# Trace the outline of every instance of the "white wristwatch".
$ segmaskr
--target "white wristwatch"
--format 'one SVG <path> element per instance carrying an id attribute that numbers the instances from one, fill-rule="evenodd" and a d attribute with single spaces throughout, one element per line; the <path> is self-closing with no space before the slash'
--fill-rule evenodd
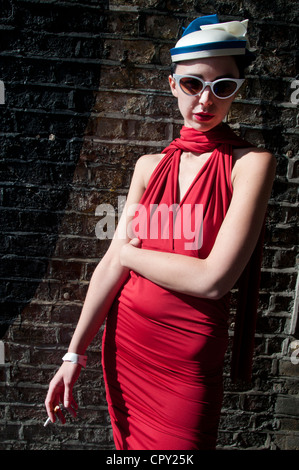
<path id="1" fill-rule="evenodd" d="M 87 356 L 81 355 L 74 353 L 69 352 L 65 354 L 62 359 L 64 361 L 73 362 L 71 363 L 82 365 L 85 369 L 87 361 Z"/>

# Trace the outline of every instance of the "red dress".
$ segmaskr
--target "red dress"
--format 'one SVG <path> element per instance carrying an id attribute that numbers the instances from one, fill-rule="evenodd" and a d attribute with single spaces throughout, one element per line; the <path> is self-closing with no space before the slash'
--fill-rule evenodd
<path id="1" fill-rule="evenodd" d="M 160 287 L 135 272 L 131 272 L 130 276 L 118 295 L 108 316 L 103 341 L 103 366 L 108 405 L 116 448 L 120 450 L 168 450 L 215 449 L 222 399 L 222 376 L 224 355 L 227 348 L 228 334 L 229 294 L 218 300 L 197 298 Z M 172 143 L 154 171 L 147 188 L 140 202 L 140 210 L 136 212 L 133 228 L 142 241 L 142 248 L 177 253 L 205 259 L 211 250 L 230 203 L 232 195 L 231 173 L 233 145 L 240 147 L 248 145 L 239 139 L 225 126 L 212 135 L 205 144 L 196 142 L 195 131 L 183 127 L 180 138 Z M 180 202 L 177 198 L 179 164 L 182 150 L 196 148 L 204 152 L 214 149 Z"/>

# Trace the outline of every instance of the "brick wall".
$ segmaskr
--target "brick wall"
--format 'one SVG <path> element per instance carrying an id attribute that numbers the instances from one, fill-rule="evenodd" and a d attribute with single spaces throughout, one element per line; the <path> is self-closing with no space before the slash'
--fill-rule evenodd
<path id="1" fill-rule="evenodd" d="M 298 168 L 297 104 L 299 99 L 296 63 L 298 5 L 291 0 L 266 2 L 218 0 L 213 1 L 105 0 L 57 1 L 3 0 L 0 15 L 0 81 L 5 90 L 5 103 L 0 105 L 1 121 L 1 274 L 1 337 L 5 347 L 5 362 L 0 367 L 0 449 L 32 449 L 113 449 L 100 364 L 100 332 L 88 350 L 89 366 L 82 373 L 75 391 L 81 410 L 77 420 L 68 419 L 66 426 L 42 426 L 46 414 L 43 405 L 49 381 L 60 364 L 78 318 L 92 271 L 107 248 L 109 241 L 97 238 L 95 230 L 100 218 L 96 208 L 101 204 L 112 204 L 117 214 L 119 196 L 125 196 L 136 159 L 142 154 L 159 151 L 178 133 L 181 121 L 175 102 L 168 90 L 169 52 L 185 24 L 199 15 L 218 13 L 222 21 L 249 18 L 251 43 L 259 52 L 259 58 L 247 73 L 247 83 L 229 115 L 229 121 L 242 135 L 275 153 L 278 163 L 277 175 L 269 207 L 265 245 L 253 378 L 251 385 L 231 385 L 228 373 L 230 355 L 228 350 L 225 377 L 225 395 L 219 435 L 219 449 L 299 449 L 299 368 L 294 340 L 299 338 L 296 256 L 297 244 L 296 231 Z"/>

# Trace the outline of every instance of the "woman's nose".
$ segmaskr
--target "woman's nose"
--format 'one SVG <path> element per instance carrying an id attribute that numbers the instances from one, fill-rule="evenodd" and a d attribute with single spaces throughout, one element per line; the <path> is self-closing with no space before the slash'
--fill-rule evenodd
<path id="1" fill-rule="evenodd" d="M 209 85 L 207 85 L 203 91 L 199 96 L 199 99 L 200 103 L 206 106 L 206 105 L 210 105 L 212 102 L 213 94 L 211 89 Z"/>

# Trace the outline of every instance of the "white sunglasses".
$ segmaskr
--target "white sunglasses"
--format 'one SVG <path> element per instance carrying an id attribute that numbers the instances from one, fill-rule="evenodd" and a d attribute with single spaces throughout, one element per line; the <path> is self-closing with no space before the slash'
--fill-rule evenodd
<path id="1" fill-rule="evenodd" d="M 211 90 L 216 97 L 220 99 L 225 99 L 229 98 L 235 94 L 244 83 L 245 79 L 241 79 L 225 78 L 218 79 L 212 82 L 207 82 L 198 77 L 190 75 L 183 75 L 173 74 L 173 78 L 178 84 L 181 90 L 186 94 L 190 96 L 196 96 L 202 93 L 207 86 L 210 86 Z"/>

